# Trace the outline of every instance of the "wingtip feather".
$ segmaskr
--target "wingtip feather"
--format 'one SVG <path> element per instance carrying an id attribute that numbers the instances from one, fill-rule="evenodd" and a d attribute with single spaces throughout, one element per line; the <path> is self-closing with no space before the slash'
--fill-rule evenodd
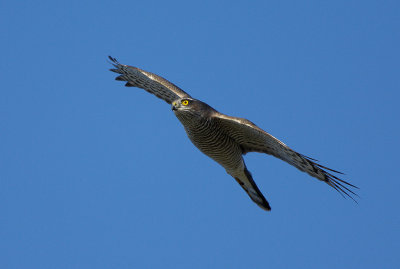
<path id="1" fill-rule="evenodd" d="M 117 59 L 110 56 L 107 57 L 113 62 L 116 63 L 118 63 Z"/>
<path id="2" fill-rule="evenodd" d="M 127 78 L 123 75 L 119 75 L 121 76 L 117 76 L 115 79 L 115 80 L 120 81 L 127 81 Z"/>
<path id="3" fill-rule="evenodd" d="M 135 87 L 135 85 L 130 82 L 128 82 L 124 85 L 127 87 Z"/>

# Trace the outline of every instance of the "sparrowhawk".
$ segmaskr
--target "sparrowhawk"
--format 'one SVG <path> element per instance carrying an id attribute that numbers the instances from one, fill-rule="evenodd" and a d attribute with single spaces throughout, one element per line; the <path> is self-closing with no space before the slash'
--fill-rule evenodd
<path id="1" fill-rule="evenodd" d="M 120 81 L 128 81 L 124 86 L 141 88 L 171 104 L 173 112 L 182 124 L 189 138 L 198 149 L 224 167 L 227 173 L 232 176 L 255 203 L 264 210 L 271 210 L 271 207 L 255 183 L 243 160 L 243 155 L 249 152 L 258 152 L 272 155 L 292 165 L 298 169 L 326 183 L 335 189 L 343 196 L 347 196 L 354 200 L 352 195 L 356 195 L 349 187 L 357 188 L 357 187 L 337 177 L 332 173 L 343 174 L 318 164 L 316 160 L 296 152 L 279 140 L 263 130 L 250 121 L 245 119 L 225 115 L 217 111 L 207 104 L 199 100 L 193 98 L 180 88 L 163 78 L 154 74 L 135 67 L 121 64 L 114 58 L 108 56 L 115 68 L 110 70 L 121 75 L 115 78 Z"/>

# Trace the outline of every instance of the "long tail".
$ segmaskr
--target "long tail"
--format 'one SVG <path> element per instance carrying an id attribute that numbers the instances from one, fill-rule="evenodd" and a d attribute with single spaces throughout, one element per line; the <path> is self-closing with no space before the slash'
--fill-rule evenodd
<path id="1" fill-rule="evenodd" d="M 270 205 L 261 192 L 254 181 L 251 174 L 247 169 L 246 167 L 245 167 L 243 176 L 239 177 L 234 177 L 235 179 L 245 191 L 249 196 L 252 200 L 254 202 L 261 208 L 267 211 L 270 211 L 271 209 Z"/>

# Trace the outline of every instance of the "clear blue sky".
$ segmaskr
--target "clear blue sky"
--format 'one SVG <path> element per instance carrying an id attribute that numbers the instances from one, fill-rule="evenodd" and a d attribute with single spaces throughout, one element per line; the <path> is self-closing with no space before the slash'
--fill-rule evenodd
<path id="1" fill-rule="evenodd" d="M 364 268 L 399 268 L 400 229 L 399 198 L 400 77 L 400 5 L 397 1 L 199 1 L 105 1 L 3 1 L 0 5 L 1 62 L 0 141 L 0 269 L 42 268 Z M 222 168 L 191 145 L 182 127 L 166 103 L 140 89 L 124 87 L 109 70 L 108 54 L 123 62 L 162 75 L 200 100 L 229 115 L 248 118 L 299 152 L 320 160 L 322 164 L 346 173 L 345 179 L 360 187 L 358 204 L 343 198 L 331 188 L 281 161 L 263 154 L 251 153 L 246 156 L 247 165 L 258 185 L 272 206 L 272 212 L 261 211 Z"/>

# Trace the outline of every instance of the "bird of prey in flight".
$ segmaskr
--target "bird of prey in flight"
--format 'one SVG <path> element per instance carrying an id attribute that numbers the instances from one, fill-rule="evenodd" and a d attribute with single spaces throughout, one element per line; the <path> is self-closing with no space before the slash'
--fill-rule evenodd
<path id="1" fill-rule="evenodd" d="M 353 195 L 357 195 L 350 188 L 358 188 L 357 187 L 337 177 L 334 173 L 343 174 L 339 172 L 318 164 L 316 160 L 296 152 L 279 140 L 260 128 L 250 121 L 242 118 L 232 117 L 221 113 L 202 101 L 195 99 L 174 84 L 157 75 L 132 66 L 121 64 L 114 58 L 108 56 L 115 68 L 109 70 L 121 74 L 115 80 L 126 81 L 125 86 L 141 88 L 171 104 L 173 112 L 182 124 L 189 138 L 198 149 L 221 165 L 239 184 L 254 202 L 263 209 L 269 211 L 271 207 L 257 186 L 246 166 L 242 156 L 249 152 L 257 152 L 269 154 L 284 161 L 315 178 L 326 183 L 340 193 L 343 197 L 347 196 L 354 200 Z"/>

